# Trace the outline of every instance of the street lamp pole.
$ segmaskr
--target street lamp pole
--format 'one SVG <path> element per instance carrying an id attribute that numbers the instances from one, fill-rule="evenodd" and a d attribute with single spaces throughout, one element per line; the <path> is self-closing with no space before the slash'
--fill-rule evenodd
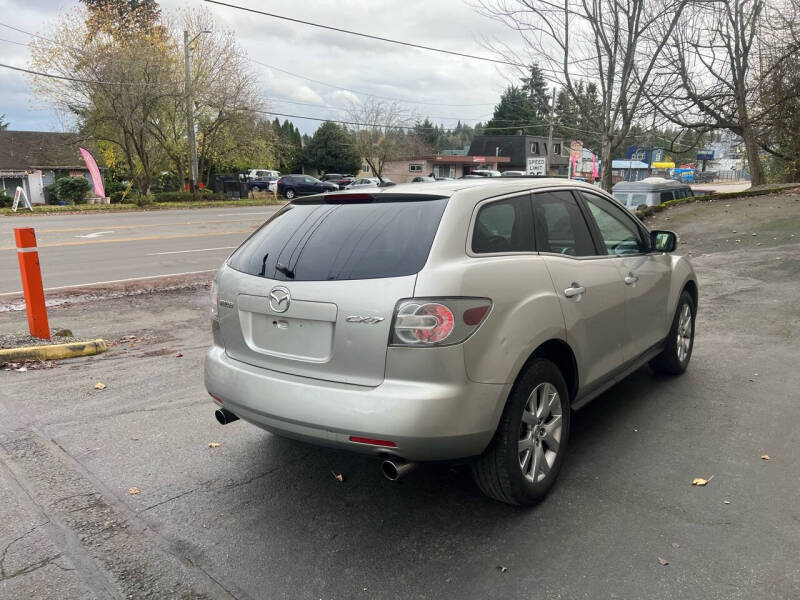
<path id="1" fill-rule="evenodd" d="M 190 45 L 202 34 L 211 32 L 207 30 L 201 31 L 190 40 L 188 31 L 184 30 L 185 85 L 185 94 L 187 117 L 187 128 L 191 167 L 191 181 L 190 188 L 193 193 L 197 189 L 198 177 L 198 163 L 196 145 L 194 122 L 194 106 L 192 96 L 192 75 L 191 77 L 192 59 Z"/>

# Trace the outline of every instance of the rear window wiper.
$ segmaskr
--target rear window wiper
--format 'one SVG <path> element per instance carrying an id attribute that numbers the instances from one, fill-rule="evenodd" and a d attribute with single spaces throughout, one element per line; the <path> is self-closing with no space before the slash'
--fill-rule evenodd
<path id="1" fill-rule="evenodd" d="M 285 266 L 280 263 L 277 263 L 275 269 L 287 277 L 293 279 L 295 278 L 295 274 L 293 270 Z"/>

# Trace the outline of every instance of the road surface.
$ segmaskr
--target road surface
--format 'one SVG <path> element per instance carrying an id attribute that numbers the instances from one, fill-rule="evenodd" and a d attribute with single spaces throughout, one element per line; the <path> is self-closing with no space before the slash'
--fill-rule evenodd
<path id="1" fill-rule="evenodd" d="M 106 355 L 61 362 L 52 369 L 0 372 L 0 597 L 42 600 L 128 598 L 458 600 L 797 600 L 800 596 L 800 502 L 799 498 L 800 386 L 797 286 L 800 273 L 800 194 L 680 206 L 658 214 L 651 226 L 675 229 L 681 236 L 679 251 L 693 256 L 701 283 L 696 342 L 689 370 L 681 377 L 657 377 L 646 366 L 578 412 L 573 420 L 569 452 L 558 482 L 546 501 L 531 510 L 500 504 L 480 495 L 464 466 L 424 465 L 396 484 L 383 479 L 377 460 L 282 439 L 242 422 L 218 426 L 202 380 L 203 356 L 211 341 L 208 290 L 200 289 L 102 300 L 52 309 L 51 325 L 116 342 Z M 0 313 L 0 334 L 25 329 L 23 313 Z M 690 485 L 695 476 L 711 480 L 705 488 Z"/>
<path id="2" fill-rule="evenodd" d="M 159 211 L 17 217 L 0 217 L 0 295 L 18 295 L 21 289 L 13 229 L 17 227 L 34 227 L 36 232 L 45 289 L 52 289 L 163 275 L 170 275 L 214 270 L 238 244 L 279 207 L 235 207 L 216 209 L 163 210 Z"/>

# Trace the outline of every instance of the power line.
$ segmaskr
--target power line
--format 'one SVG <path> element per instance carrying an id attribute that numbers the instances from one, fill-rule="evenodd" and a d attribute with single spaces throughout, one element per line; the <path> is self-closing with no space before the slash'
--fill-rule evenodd
<path id="1" fill-rule="evenodd" d="M 119 82 L 112 82 L 96 80 L 90 80 L 41 72 L 28 69 L 0 63 L 0 67 L 25 73 L 43 77 L 96 85 L 131 86 L 159 86 L 170 85 L 167 83 Z"/>
<path id="2" fill-rule="evenodd" d="M 4 42 L 14 44 L 25 47 L 28 47 L 28 44 L 12 40 L 4 39 L 5 38 L 0 38 L 0 42 Z"/>
<path id="3" fill-rule="evenodd" d="M 416 48 L 428 51 L 436 52 L 471 59 L 517 67 L 528 68 L 528 66 L 522 64 L 500 59 L 474 55 L 417 44 L 410 42 L 388 38 L 345 29 L 321 24 L 289 17 L 223 2 L 216 0 L 203 0 L 206 2 L 274 18 L 346 34 L 403 46 Z"/>

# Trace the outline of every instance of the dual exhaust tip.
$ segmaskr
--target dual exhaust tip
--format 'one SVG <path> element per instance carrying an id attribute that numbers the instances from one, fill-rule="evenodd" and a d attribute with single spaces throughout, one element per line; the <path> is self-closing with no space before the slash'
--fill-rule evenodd
<path id="1" fill-rule="evenodd" d="M 384 476 L 391 481 L 396 481 L 403 477 L 415 469 L 419 464 L 415 462 L 407 462 L 400 459 L 393 458 L 384 460 L 381 464 L 381 470 Z M 220 408 L 215 411 L 215 418 L 222 426 L 239 420 L 238 416 L 224 408 Z"/>

